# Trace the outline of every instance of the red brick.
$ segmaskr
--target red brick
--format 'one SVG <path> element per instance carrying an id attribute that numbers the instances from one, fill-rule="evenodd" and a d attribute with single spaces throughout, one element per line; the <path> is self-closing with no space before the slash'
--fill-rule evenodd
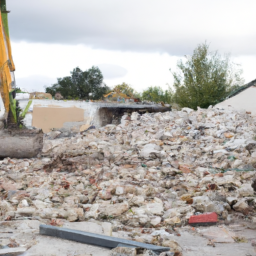
<path id="1" fill-rule="evenodd" d="M 218 215 L 214 212 L 210 213 L 206 213 L 204 214 L 191 216 L 189 220 L 189 224 L 192 225 L 205 224 L 203 225 L 208 224 L 209 224 L 209 225 L 217 223 L 218 219 Z"/>

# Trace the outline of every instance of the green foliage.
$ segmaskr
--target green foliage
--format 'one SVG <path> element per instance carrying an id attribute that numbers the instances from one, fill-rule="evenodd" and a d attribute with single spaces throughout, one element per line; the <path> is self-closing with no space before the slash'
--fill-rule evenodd
<path id="1" fill-rule="evenodd" d="M 2 0 L 1 2 L 0 0 L 0 5 L 1 11 L 6 11 L 6 0 Z"/>
<path id="2" fill-rule="evenodd" d="M 23 92 L 20 88 L 17 88 L 15 89 L 16 93 L 25 93 L 27 92 Z"/>
<path id="3" fill-rule="evenodd" d="M 9 127 L 16 128 L 22 128 L 23 126 L 22 120 L 23 120 L 25 116 L 23 118 L 21 112 L 22 111 L 20 107 L 19 106 L 19 101 L 18 101 L 14 99 L 13 98 L 12 92 L 9 93 L 9 97 L 10 105 L 9 103 L 10 109 L 8 116 L 7 126 Z"/>
<path id="4" fill-rule="evenodd" d="M 184 62 L 181 60 L 177 63 L 178 71 L 173 73 L 174 81 L 174 86 L 176 90 L 174 97 L 174 101 L 182 107 L 189 107 L 195 109 L 198 107 L 206 108 L 211 105 L 214 105 L 226 98 L 228 94 L 243 84 L 243 79 L 241 78 L 242 70 L 237 69 L 236 65 L 230 61 L 228 56 L 223 57 L 216 52 L 212 53 L 209 50 L 209 46 L 205 43 L 204 43 L 197 46 L 193 53 L 193 55 L 189 57 L 185 56 L 187 60 Z"/>
<path id="5" fill-rule="evenodd" d="M 32 102 L 32 100 L 29 100 L 28 104 L 27 105 L 24 110 L 20 116 L 22 119 L 25 118 L 25 114 L 26 115 L 28 111 L 30 106 L 31 106 Z"/>
<path id="6" fill-rule="evenodd" d="M 10 110 L 15 123 L 17 123 L 17 119 L 16 106 L 16 100 L 14 99 L 13 98 L 11 91 L 9 94 L 10 106 Z"/>
<path id="7" fill-rule="evenodd" d="M 142 99 L 145 100 L 154 102 L 158 102 L 171 103 L 172 101 L 173 93 L 171 89 L 169 87 L 169 89 L 164 91 L 160 86 L 152 86 L 142 92 Z"/>
<path id="8" fill-rule="evenodd" d="M 94 66 L 86 71 L 83 71 L 78 67 L 71 72 L 71 76 L 69 76 L 62 78 L 57 78 L 58 82 L 50 87 L 46 87 L 46 92 L 54 96 L 58 92 L 60 92 L 62 96 L 66 99 L 91 99 L 96 100 L 101 98 L 109 89 L 103 82 L 103 76 L 99 68 Z"/>
<path id="9" fill-rule="evenodd" d="M 130 86 L 124 82 L 122 84 L 118 85 L 117 85 L 112 89 L 115 91 L 121 92 L 122 93 L 128 96 L 129 97 L 139 98 L 140 96 L 138 92 L 137 92 Z"/>

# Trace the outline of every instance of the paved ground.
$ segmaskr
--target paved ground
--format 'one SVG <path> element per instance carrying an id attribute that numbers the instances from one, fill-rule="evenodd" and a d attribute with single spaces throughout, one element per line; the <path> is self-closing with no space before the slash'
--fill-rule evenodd
<path id="1" fill-rule="evenodd" d="M 36 244 L 29 249 L 26 253 L 22 254 L 22 256 L 38 256 L 36 255 L 45 256 L 65 256 L 63 255 L 72 256 L 88 256 L 92 255 L 99 256 L 108 256 L 109 254 L 109 250 L 104 248 L 97 247 L 65 240 L 49 237 L 45 237 L 38 235 L 36 238 L 37 244 Z"/>
<path id="2" fill-rule="evenodd" d="M 40 222 L 35 220 L 31 221 L 26 220 L 22 221 L 4 222 L 0 223 L 0 244 L 6 244 L 11 242 L 18 243 L 20 247 L 25 246 L 29 249 L 25 253 L 21 254 L 16 254 L 14 255 L 31 256 L 95 256 L 106 256 L 109 254 L 109 250 L 104 248 L 78 243 L 57 238 L 50 237 L 44 236 L 39 235 L 39 228 Z M 94 228 L 95 226 L 90 225 L 96 232 L 100 233 L 100 231 Z M 76 227 L 78 223 L 74 223 Z M 86 224 L 85 227 L 89 227 Z M 93 230 L 88 230 L 91 232 Z"/>
<path id="3" fill-rule="evenodd" d="M 171 238 L 179 243 L 183 250 L 183 256 L 256 256 L 256 247 L 252 247 L 252 241 L 256 239 L 256 224 L 245 222 L 240 222 L 228 225 L 222 225 L 207 227 L 198 227 L 194 228 L 189 226 L 177 229 L 176 233 L 181 235 L 179 236 L 175 235 Z M 39 228 L 40 222 L 36 220 L 22 220 L 22 221 L 0 222 L 0 243 L 4 245 L 10 243 L 17 243 L 20 247 L 24 246 L 29 249 L 23 254 L 13 254 L 11 255 L 34 256 L 105 256 L 109 255 L 109 250 L 107 249 L 50 237 L 39 235 Z M 84 223 L 68 223 L 66 227 L 70 228 L 83 230 L 96 233 L 107 234 L 109 229 L 94 223 L 82 222 Z"/>
<path id="4" fill-rule="evenodd" d="M 252 240 L 256 239 L 256 229 L 250 229 L 246 226 L 242 224 L 238 224 L 234 225 L 227 226 L 209 227 L 200 227 L 193 230 L 189 227 L 181 228 L 180 231 L 181 237 L 173 237 L 179 244 L 183 250 L 183 256 L 236 256 L 256 256 L 256 250 L 251 246 Z M 238 242 L 233 241 L 233 234 Z"/>

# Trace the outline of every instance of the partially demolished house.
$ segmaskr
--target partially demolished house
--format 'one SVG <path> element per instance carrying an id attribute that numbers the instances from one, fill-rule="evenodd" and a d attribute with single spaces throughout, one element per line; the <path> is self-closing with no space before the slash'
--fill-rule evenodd
<path id="1" fill-rule="evenodd" d="M 227 99 L 221 103 L 217 104 L 217 107 L 227 108 L 230 107 L 236 110 L 244 110 L 247 112 L 251 112 L 252 115 L 256 116 L 256 79 L 243 86 L 236 91 L 229 95 Z"/>

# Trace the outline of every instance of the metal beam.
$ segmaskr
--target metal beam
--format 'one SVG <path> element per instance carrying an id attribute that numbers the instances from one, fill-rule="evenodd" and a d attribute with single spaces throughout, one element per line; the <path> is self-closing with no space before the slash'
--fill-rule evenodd
<path id="1" fill-rule="evenodd" d="M 40 234 L 43 235 L 51 236 L 69 240 L 87 244 L 103 247 L 111 249 L 118 247 L 121 244 L 125 246 L 133 247 L 138 248 L 142 248 L 154 251 L 154 252 L 158 253 L 170 251 L 170 248 L 168 247 L 155 246 L 155 245 L 137 242 L 119 238 L 113 237 L 97 234 L 86 232 L 69 229 L 56 227 L 47 225 L 40 225 Z"/>

